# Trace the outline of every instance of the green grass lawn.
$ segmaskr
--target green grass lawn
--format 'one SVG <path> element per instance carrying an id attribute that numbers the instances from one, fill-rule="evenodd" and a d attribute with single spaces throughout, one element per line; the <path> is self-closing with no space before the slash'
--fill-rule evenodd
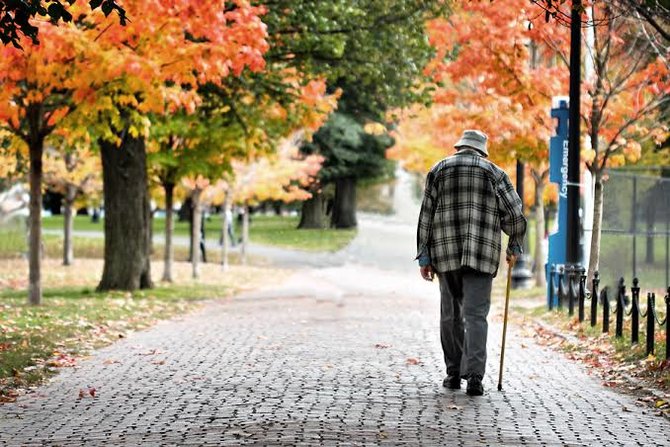
<path id="1" fill-rule="evenodd" d="M 203 299 L 225 296 L 228 291 L 227 287 L 215 285 L 188 285 L 184 286 L 160 286 L 154 289 L 129 293 L 99 293 L 87 288 L 75 287 L 48 288 L 44 290 L 44 305 L 37 307 L 26 305 L 25 290 L 0 290 L 0 400 L 11 401 L 15 398 L 14 390 L 38 383 L 55 372 L 56 368 L 72 366 L 77 362 L 76 357 L 126 336 L 129 331 L 144 328 L 156 321 L 186 312 Z"/>
<path id="2" fill-rule="evenodd" d="M 334 252 L 346 247 L 356 235 L 356 230 L 342 230 L 328 229 L 300 230 L 296 229 L 299 221 L 299 217 L 254 216 L 250 229 L 250 238 L 254 243 L 311 251 L 323 251 Z"/>
<path id="3" fill-rule="evenodd" d="M 308 230 L 297 230 L 299 220 L 297 216 L 290 217 L 272 216 L 252 216 L 252 222 L 250 226 L 250 240 L 254 243 L 301 250 L 334 252 L 346 247 L 356 235 L 356 230 L 340 230 L 330 229 Z M 221 219 L 218 214 L 207 218 L 205 225 L 207 239 L 219 241 L 221 232 Z M 92 223 L 88 216 L 75 216 L 75 230 L 82 231 L 104 231 L 104 222 Z M 51 216 L 43 218 L 43 228 L 61 230 L 63 226 L 63 216 Z M 174 236 L 188 237 L 189 233 L 189 223 L 175 221 Z M 165 221 L 161 218 L 154 218 L 153 223 L 154 234 L 163 234 L 165 230 Z M 237 225 L 234 229 L 236 236 L 241 235 L 241 229 Z M 20 245 L 21 241 L 15 241 L 14 245 Z M 4 251 L 0 244 L 0 254 Z"/>

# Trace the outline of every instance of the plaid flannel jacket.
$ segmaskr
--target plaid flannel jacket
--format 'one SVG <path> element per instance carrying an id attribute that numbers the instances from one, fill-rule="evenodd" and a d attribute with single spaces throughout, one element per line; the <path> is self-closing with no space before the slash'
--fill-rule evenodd
<path id="1" fill-rule="evenodd" d="M 422 265 L 430 263 L 437 272 L 454 271 L 466 266 L 482 272 L 496 274 L 500 260 L 501 246 L 501 229 L 509 236 L 508 253 L 520 254 L 527 223 L 522 211 L 522 203 L 506 173 L 474 150 L 465 148 L 439 162 L 428 173 L 423 201 L 419 217 L 417 233 L 417 257 Z"/>

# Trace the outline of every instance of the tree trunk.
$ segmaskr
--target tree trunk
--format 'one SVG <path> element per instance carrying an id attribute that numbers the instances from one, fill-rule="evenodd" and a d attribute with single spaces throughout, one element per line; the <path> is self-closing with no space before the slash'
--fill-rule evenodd
<path id="1" fill-rule="evenodd" d="M 544 179 L 543 178 L 537 179 L 534 175 L 535 185 L 535 242 L 535 257 L 534 261 L 535 267 L 535 278 L 537 287 L 543 287 L 546 285 L 545 270 L 545 265 L 544 265 L 546 258 L 544 247 L 545 228 L 543 194 L 545 188 Z"/>
<path id="2" fill-rule="evenodd" d="M 600 172 L 596 172 L 594 175 L 595 186 L 594 195 L 594 205 L 593 222 L 592 237 L 590 251 L 590 256 L 588 272 L 588 280 L 587 284 L 591 284 L 594 274 L 599 268 L 600 247 L 602 219 L 603 203 L 603 189 L 602 176 Z"/>
<path id="3" fill-rule="evenodd" d="M 247 256 L 246 258 L 248 244 L 249 240 L 249 207 L 245 204 L 243 207 L 242 232 L 242 243 L 240 248 L 241 262 L 245 266 L 247 262 Z"/>
<path id="4" fill-rule="evenodd" d="M 283 203 L 280 201 L 274 201 L 272 204 L 273 210 L 276 216 L 281 216 L 282 214 L 282 209 Z"/>
<path id="5" fill-rule="evenodd" d="M 66 187 L 66 192 L 63 199 L 64 209 L 64 234 L 63 257 L 63 265 L 67 266 L 72 265 L 74 259 L 73 248 L 73 238 L 74 212 L 73 207 L 76 196 L 77 189 L 76 186 L 68 183 Z"/>
<path id="6" fill-rule="evenodd" d="M 200 277 L 199 267 L 200 257 L 200 251 L 202 216 L 202 207 L 200 200 L 202 190 L 196 187 L 191 194 L 192 202 L 192 224 L 191 228 L 192 250 L 192 257 L 191 261 L 192 265 L 192 278 L 196 279 Z"/>
<path id="7" fill-rule="evenodd" d="M 30 167 L 29 180 L 30 184 L 29 223 L 29 290 L 28 303 L 31 305 L 40 305 L 42 301 L 41 270 L 41 217 L 42 195 L 42 160 L 44 145 L 44 138 L 38 135 L 40 133 L 35 131 L 29 145 L 30 161 Z"/>
<path id="8" fill-rule="evenodd" d="M 149 238 L 150 210 L 148 193 L 145 142 L 143 138 L 136 138 L 125 132 L 120 147 L 107 141 L 100 140 L 103 170 L 103 192 L 105 211 L 105 247 L 103 275 L 97 290 L 135 290 L 139 288 L 149 288 L 153 286 L 150 275 Z"/>
<path id="9" fill-rule="evenodd" d="M 354 228 L 357 226 L 356 217 L 356 180 L 353 176 L 336 180 L 336 187 L 331 226 L 338 229 L 343 229 Z"/>
<path id="10" fill-rule="evenodd" d="M 228 256 L 229 252 L 230 240 L 229 226 L 232 226 L 232 221 L 228 221 L 228 216 L 231 211 L 231 194 L 229 191 L 225 193 L 224 203 L 222 209 L 222 268 L 225 272 L 229 267 L 229 261 Z"/>
<path id="11" fill-rule="evenodd" d="M 193 205 L 192 198 L 190 194 L 182 207 L 182 211 L 184 206 L 188 206 L 188 211 L 183 211 L 180 213 L 188 218 L 189 228 L 189 255 L 187 261 L 192 264 L 193 257 L 195 252 L 194 246 L 193 229 Z"/>
<path id="12" fill-rule="evenodd" d="M 325 209 L 323 197 L 319 192 L 313 192 L 311 198 L 306 200 L 302 204 L 302 209 L 300 221 L 298 227 L 300 229 L 324 229 L 325 213 Z"/>
<path id="13" fill-rule="evenodd" d="M 163 184 L 165 195 L 166 212 L 165 221 L 165 236 L 164 259 L 164 269 L 162 279 L 162 281 L 169 282 L 173 282 L 172 269 L 174 258 L 173 240 L 174 222 L 173 204 L 174 202 L 174 183 L 167 182 Z"/>

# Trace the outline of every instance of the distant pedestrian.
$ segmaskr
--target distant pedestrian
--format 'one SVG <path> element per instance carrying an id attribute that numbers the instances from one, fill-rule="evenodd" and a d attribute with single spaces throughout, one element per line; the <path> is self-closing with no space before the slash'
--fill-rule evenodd
<path id="1" fill-rule="evenodd" d="M 233 224 L 233 212 L 229 207 L 224 210 L 224 215 L 226 230 L 232 247 L 236 246 L 236 240 L 234 232 Z M 220 244 L 223 245 L 223 233 L 220 239 Z"/>
<path id="2" fill-rule="evenodd" d="M 510 236 L 505 259 L 512 264 L 522 252 L 522 244 L 526 229 L 526 220 L 522 211 L 522 203 L 506 173 L 488 159 L 487 137 L 482 131 L 466 130 L 455 146 L 457 152 L 437 163 L 428 173 L 423 201 L 418 221 L 417 248 L 421 276 L 430 282 L 437 275 L 440 287 L 441 301 L 440 334 L 447 374 L 442 384 L 449 389 L 459 389 L 462 377 L 467 379 L 467 394 L 475 396 L 483 395 L 482 381 L 485 371 L 488 316 L 492 283 L 499 267 L 501 248 L 501 229 Z"/>

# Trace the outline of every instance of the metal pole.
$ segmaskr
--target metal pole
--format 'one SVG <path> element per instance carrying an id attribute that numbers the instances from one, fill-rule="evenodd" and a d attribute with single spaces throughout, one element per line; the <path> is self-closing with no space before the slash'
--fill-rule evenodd
<path id="1" fill-rule="evenodd" d="M 566 260 L 568 264 L 579 264 L 579 202 L 580 164 L 580 110 L 581 58 L 581 22 L 582 0 L 572 0 L 571 23 L 570 59 L 569 102 L 569 129 L 567 191 L 567 217 Z"/>
<path id="2" fill-rule="evenodd" d="M 575 274 L 575 270 L 574 266 L 570 266 L 567 273 L 568 283 L 568 312 L 569 316 L 573 316 L 574 312 L 575 300 L 576 298 L 573 293 L 573 283 Z"/>
<path id="3" fill-rule="evenodd" d="M 636 233 L 637 201 L 637 177 L 633 175 L 633 196 L 631 216 L 631 230 L 633 238 L 632 243 L 633 247 L 632 262 L 633 277 L 637 277 L 636 260 Z"/>
<path id="4" fill-rule="evenodd" d="M 563 307 L 565 296 L 564 280 L 565 274 L 565 266 L 561 266 L 559 271 L 558 278 L 558 296 L 557 307 L 560 311 Z"/>
<path id="5" fill-rule="evenodd" d="M 554 284 L 556 272 L 556 269 L 555 264 L 552 264 L 550 268 L 549 281 L 549 288 L 548 286 L 549 291 L 548 308 L 550 311 L 553 310 L 554 304 L 554 296 L 555 298 L 554 289 Z"/>
<path id="6" fill-rule="evenodd" d="M 581 267 L 580 271 L 579 286 L 579 301 L 578 314 L 579 322 L 583 322 L 585 318 L 585 288 L 586 280 L 587 276 L 586 276 L 584 267 Z"/>
<path id="7" fill-rule="evenodd" d="M 619 338 L 623 336 L 623 320 L 625 309 L 625 284 L 623 276 L 619 282 L 617 293 L 617 299 L 616 320 L 615 335 Z"/>
<path id="8" fill-rule="evenodd" d="M 610 306 L 608 294 L 608 288 L 606 287 L 600 292 L 600 298 L 603 304 L 603 316 L 602 333 L 608 333 L 609 331 Z"/>
<path id="9" fill-rule="evenodd" d="M 595 326 L 597 322 L 597 313 L 598 293 L 598 289 L 600 280 L 598 271 L 594 272 L 594 277 L 592 281 L 591 304 L 591 317 L 590 322 L 591 328 Z"/>
<path id="10" fill-rule="evenodd" d="M 646 333 L 646 355 L 654 354 L 654 337 L 655 321 L 654 317 L 655 305 L 655 293 L 648 293 L 647 298 L 647 309 L 646 313 L 647 318 Z"/>
<path id="11" fill-rule="evenodd" d="M 639 341 L 639 294 L 640 290 L 638 278 L 634 278 L 633 283 L 634 284 L 631 289 L 632 295 L 631 324 L 631 343 L 636 345 Z"/>
<path id="12" fill-rule="evenodd" d="M 666 208 L 666 254 L 665 259 L 666 281 L 666 286 L 670 286 L 670 197 L 668 197 L 668 205 Z"/>

